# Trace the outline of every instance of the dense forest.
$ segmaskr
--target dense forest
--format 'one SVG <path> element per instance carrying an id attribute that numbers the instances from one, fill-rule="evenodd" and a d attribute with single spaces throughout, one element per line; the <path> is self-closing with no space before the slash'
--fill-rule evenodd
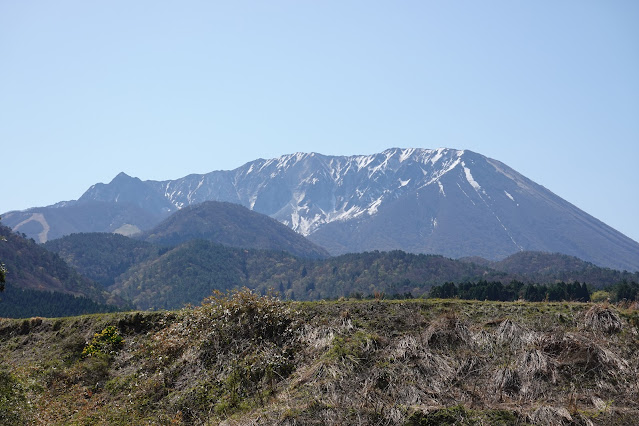
<path id="1" fill-rule="evenodd" d="M 552 253 L 528 251 L 523 251 L 514 254 L 500 261 L 495 262 L 485 261 L 484 265 L 496 270 L 526 278 L 528 281 L 540 283 L 547 282 L 571 282 L 576 281 L 590 283 L 600 288 L 624 281 L 632 281 L 639 282 L 639 272 L 622 271 L 601 267 L 573 256 L 557 253 Z"/>
<path id="2" fill-rule="evenodd" d="M 551 291 L 550 299 L 556 298 L 554 285 L 561 283 L 587 283 L 594 290 L 627 280 L 639 282 L 639 275 L 599 267 L 573 257 L 557 254 L 523 252 L 514 255 L 501 262 L 482 263 L 479 259 L 459 261 L 435 255 L 412 254 L 401 251 L 355 253 L 324 259 L 308 259 L 296 257 L 286 252 L 228 247 L 204 240 L 190 240 L 175 247 L 160 246 L 118 235 L 103 233 L 73 234 L 44 244 L 46 248 L 55 251 L 82 274 L 100 283 L 115 296 L 132 302 L 139 309 L 173 309 L 189 304 L 197 304 L 215 290 L 224 290 L 245 286 L 263 294 L 273 288 L 282 299 L 301 300 L 335 299 L 341 297 L 355 297 L 364 298 L 377 292 L 389 298 L 427 295 L 430 288 L 448 282 L 462 283 L 483 281 L 500 283 L 500 289 L 508 300 L 522 298 L 521 288 L 514 290 L 508 287 L 513 280 L 527 284 L 542 283 L 553 288 L 536 291 L 537 287 L 531 287 L 526 295 L 529 300 L 545 300 L 547 291 Z M 479 294 L 474 296 L 483 300 L 487 296 Z"/>
<path id="3" fill-rule="evenodd" d="M 62 238 L 45 242 L 44 247 L 48 250 L 56 253 L 85 276 L 106 287 L 113 284 L 116 277 L 122 274 L 133 265 L 148 259 L 163 250 L 147 242 L 112 233 L 79 233 L 69 235 Z"/>
<path id="4" fill-rule="evenodd" d="M 58 292 L 40 291 L 29 289 L 23 289 L 17 288 L 9 284 L 0 295 L 0 317 L 9 318 L 26 318 L 39 316 L 44 317 L 62 317 L 96 313 L 117 312 L 119 308 L 112 305 L 99 304 L 88 298 Z"/>
<path id="5" fill-rule="evenodd" d="M 315 300 L 347 297 L 354 293 L 368 294 L 377 291 L 388 293 L 411 293 L 417 296 L 425 294 L 430 286 L 452 279 L 461 281 L 483 276 L 486 272 L 485 268 L 433 255 L 415 255 L 399 251 L 350 254 L 324 260 L 301 259 L 282 252 L 235 249 L 204 241 L 192 241 L 181 245 L 147 261 L 134 266 L 118 278 L 110 289 L 118 296 L 131 301 L 138 307 L 144 309 L 153 308 L 168 309 L 180 307 L 187 303 L 196 304 L 215 290 L 224 290 L 245 286 L 264 294 L 273 288 L 282 299 L 303 300 Z M 497 271 L 487 275 L 495 279 L 504 274 Z"/>

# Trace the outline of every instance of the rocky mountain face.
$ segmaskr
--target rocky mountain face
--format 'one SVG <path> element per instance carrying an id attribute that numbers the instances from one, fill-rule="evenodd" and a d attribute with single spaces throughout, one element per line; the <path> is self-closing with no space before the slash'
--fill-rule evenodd
<path id="1" fill-rule="evenodd" d="M 435 253 L 450 257 L 479 256 L 496 261 L 516 252 L 527 250 L 565 253 L 602 266 L 633 271 L 639 270 L 639 244 L 574 206 L 500 162 L 470 151 L 447 149 L 405 149 L 393 148 L 378 154 L 353 156 L 327 156 L 314 153 L 298 153 L 267 160 L 259 159 L 231 171 L 219 171 L 167 181 L 142 181 L 120 173 L 111 183 L 94 185 L 79 200 L 51 207 L 3 214 L 3 221 L 13 228 L 43 241 L 61 233 L 70 233 L 68 223 L 59 218 L 93 203 L 104 203 L 111 208 L 108 219 L 96 212 L 92 217 L 94 228 L 81 230 L 130 233 L 150 228 L 173 212 L 186 206 L 210 200 L 237 203 L 278 220 L 335 255 L 350 252 L 399 249 L 417 253 Z M 133 212 L 145 212 L 137 217 Z"/>

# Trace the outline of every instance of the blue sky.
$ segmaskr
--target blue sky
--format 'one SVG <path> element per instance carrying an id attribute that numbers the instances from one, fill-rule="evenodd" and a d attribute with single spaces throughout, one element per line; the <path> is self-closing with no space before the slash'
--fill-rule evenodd
<path id="1" fill-rule="evenodd" d="M 117 1 L 101 2 L 69 1 L 41 2 L 0 0 L 0 142 L 2 194 L 0 212 L 77 199 L 91 184 L 110 181 L 120 170 L 143 179 L 165 180 L 196 173 L 232 169 L 257 158 L 269 158 L 297 151 L 339 155 L 376 153 L 390 147 L 465 148 L 499 160 L 634 239 L 639 241 L 639 174 L 639 1 L 552 1 L 270 1 Z"/>

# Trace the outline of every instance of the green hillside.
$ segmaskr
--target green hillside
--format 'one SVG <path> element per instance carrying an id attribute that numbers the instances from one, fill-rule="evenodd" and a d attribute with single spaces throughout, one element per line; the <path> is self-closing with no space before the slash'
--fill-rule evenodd
<path id="1" fill-rule="evenodd" d="M 501 261 L 488 263 L 487 266 L 500 271 L 524 277 L 533 282 L 543 282 L 562 281 L 569 282 L 574 281 L 587 282 L 599 287 L 609 286 L 626 280 L 639 282 L 639 272 L 618 271 L 613 269 L 600 267 L 575 257 L 558 253 L 549 253 L 529 251 L 524 251 L 512 255 Z"/>

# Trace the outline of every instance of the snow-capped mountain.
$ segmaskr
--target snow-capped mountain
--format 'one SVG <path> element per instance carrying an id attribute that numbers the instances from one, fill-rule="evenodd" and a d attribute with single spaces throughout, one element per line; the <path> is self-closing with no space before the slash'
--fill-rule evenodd
<path id="1" fill-rule="evenodd" d="M 258 159 L 231 171 L 219 171 L 167 181 L 142 181 L 120 173 L 110 184 L 95 184 L 75 204 L 98 202 L 130 206 L 146 212 L 145 223 L 112 221 L 110 231 L 128 225 L 127 229 L 148 228 L 148 216 L 161 218 L 185 206 L 209 200 L 234 202 L 275 218 L 335 254 L 363 251 L 399 249 L 420 253 L 436 253 L 451 257 L 478 256 L 496 260 L 522 250 L 531 250 L 566 253 L 602 266 L 639 271 L 639 244 L 601 222 L 500 162 L 466 150 L 444 149 L 405 149 L 393 148 L 378 154 L 350 156 L 328 156 L 315 153 L 298 153 L 267 160 Z M 47 214 L 43 209 L 33 209 L 26 212 L 7 214 L 2 218 L 8 225 L 19 228 L 29 222 L 30 213 L 39 224 Z"/>

